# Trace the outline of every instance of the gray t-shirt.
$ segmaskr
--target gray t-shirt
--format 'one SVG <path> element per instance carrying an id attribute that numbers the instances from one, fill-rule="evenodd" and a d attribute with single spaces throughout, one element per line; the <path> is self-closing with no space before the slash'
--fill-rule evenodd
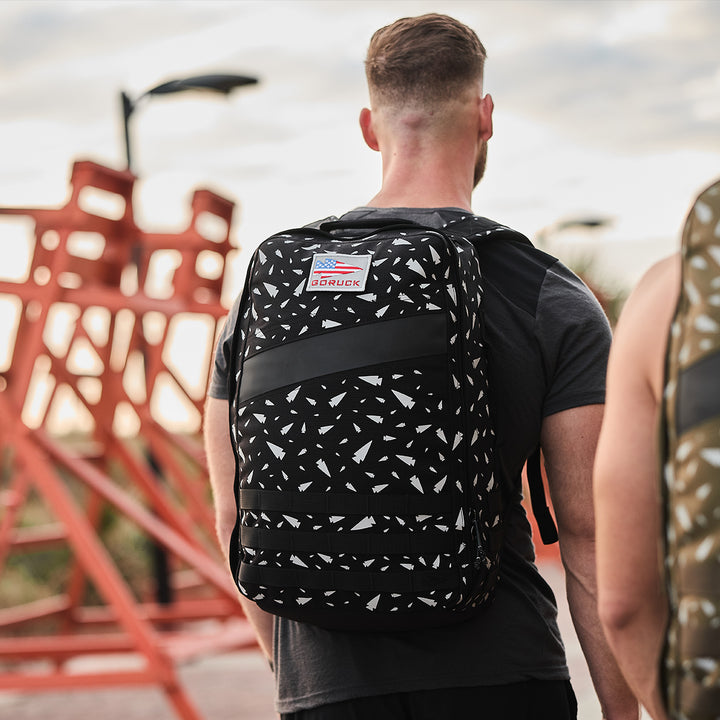
<path id="1" fill-rule="evenodd" d="M 538 444 L 542 418 L 569 408 L 604 402 L 606 364 L 611 332 L 604 313 L 587 287 L 556 259 L 505 234 L 491 234 L 476 245 L 483 275 L 486 335 L 490 353 L 490 377 L 495 392 L 493 402 L 500 475 L 505 486 L 508 505 L 500 580 L 493 604 L 476 617 L 459 625 L 421 631 L 376 634 L 335 632 L 280 618 L 275 623 L 274 654 L 278 712 L 286 713 L 357 697 L 423 689 L 514 683 L 529 679 L 568 679 L 568 671 L 557 622 L 557 607 L 552 591 L 536 570 L 529 522 L 522 507 L 521 473 L 525 460 Z M 368 216 L 401 218 L 437 227 L 469 215 L 460 209 L 357 208 L 341 218 L 354 221 Z M 238 310 L 236 301 L 219 342 L 210 392 L 211 397 L 227 398 L 226 379 L 230 340 Z M 477 219 L 482 228 L 489 221 Z"/>

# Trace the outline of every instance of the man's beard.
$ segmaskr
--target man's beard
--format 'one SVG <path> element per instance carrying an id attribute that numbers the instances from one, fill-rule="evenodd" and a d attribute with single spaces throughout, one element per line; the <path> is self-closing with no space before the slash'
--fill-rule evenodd
<path id="1" fill-rule="evenodd" d="M 487 160 L 487 142 L 482 141 L 479 149 L 474 171 L 473 183 L 473 188 L 477 187 L 484 174 Z"/>

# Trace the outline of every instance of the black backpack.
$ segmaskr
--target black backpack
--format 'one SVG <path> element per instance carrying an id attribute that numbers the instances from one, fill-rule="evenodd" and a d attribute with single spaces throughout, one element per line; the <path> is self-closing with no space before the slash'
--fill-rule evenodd
<path id="1" fill-rule="evenodd" d="M 230 564 L 240 591 L 270 613 L 330 628 L 350 630 L 395 630 L 444 625 L 467 618 L 491 599 L 497 581 L 502 534 L 502 493 L 494 467 L 494 442 L 486 352 L 483 342 L 481 273 L 473 244 L 460 234 L 409 223 L 361 221 L 362 226 L 334 223 L 275 234 L 261 244 L 251 260 L 234 333 L 229 374 L 231 436 L 236 457 L 235 495 L 239 512 L 230 550 Z"/>

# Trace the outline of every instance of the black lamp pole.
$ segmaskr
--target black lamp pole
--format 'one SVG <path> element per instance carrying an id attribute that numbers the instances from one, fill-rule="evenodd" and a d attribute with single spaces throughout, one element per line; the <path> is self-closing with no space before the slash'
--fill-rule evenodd
<path id="1" fill-rule="evenodd" d="M 142 99 L 149 96 L 169 94 L 190 91 L 206 91 L 224 95 L 228 95 L 238 87 L 257 84 L 259 82 L 257 78 L 249 76 L 232 74 L 210 74 L 168 81 L 146 91 L 133 100 L 122 90 L 121 95 L 127 170 L 132 168 L 132 158 L 129 125 L 130 118 Z"/>
<path id="2" fill-rule="evenodd" d="M 226 74 L 213 74 L 168 81 L 146 91 L 133 100 L 122 90 L 121 95 L 126 162 L 127 169 L 132 170 L 132 158 L 130 136 L 130 119 L 141 100 L 149 96 L 168 94 L 196 90 L 228 95 L 236 88 L 259 83 L 257 78 L 242 75 Z M 158 543 L 154 543 L 152 549 L 156 583 L 156 599 L 161 604 L 170 604 L 173 600 L 173 592 L 170 582 L 168 560 L 165 548 Z M 162 471 L 149 448 L 146 453 L 148 462 L 159 481 L 162 481 Z M 134 260 L 138 273 L 139 281 L 141 259 L 140 248 L 136 246 Z"/>

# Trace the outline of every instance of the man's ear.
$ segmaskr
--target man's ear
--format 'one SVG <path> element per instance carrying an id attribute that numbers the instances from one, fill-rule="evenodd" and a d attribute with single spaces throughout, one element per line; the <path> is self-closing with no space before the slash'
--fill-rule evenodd
<path id="1" fill-rule="evenodd" d="M 363 108 L 360 113 L 359 122 L 364 140 L 368 146 L 375 151 L 379 151 L 379 144 L 373 126 L 372 111 L 368 108 Z"/>
<path id="2" fill-rule="evenodd" d="M 494 104 L 491 96 L 488 94 L 480 98 L 479 107 L 479 137 L 486 142 L 493 136 L 493 121 L 492 116 L 494 108 Z"/>

